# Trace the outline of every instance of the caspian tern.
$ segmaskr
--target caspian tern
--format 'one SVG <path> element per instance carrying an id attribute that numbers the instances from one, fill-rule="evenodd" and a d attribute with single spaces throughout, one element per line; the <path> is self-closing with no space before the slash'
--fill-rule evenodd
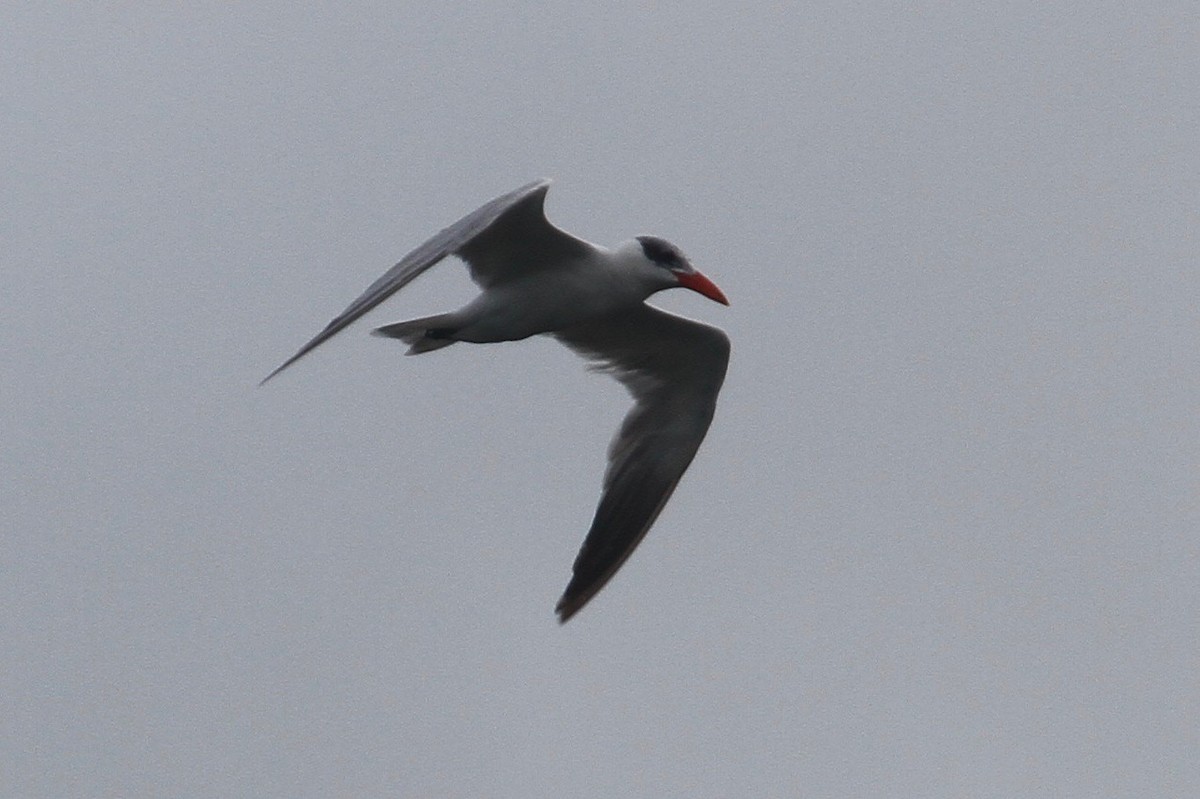
<path id="1" fill-rule="evenodd" d="M 726 296 L 672 245 L 657 237 L 639 236 L 611 250 L 587 242 L 558 229 L 546 219 L 543 208 L 550 180 L 539 180 L 494 199 L 421 244 L 378 279 L 293 356 L 263 379 L 263 384 L 346 327 L 448 255 L 460 257 L 483 292 L 458 311 L 386 325 L 373 332 L 408 343 L 407 355 L 424 353 L 460 342 L 485 343 L 516 340 L 547 333 L 623 383 L 636 401 L 610 445 L 602 495 L 591 526 L 573 566 L 573 576 L 556 606 L 560 622 L 566 622 L 608 582 L 652 526 L 698 449 L 709 427 L 729 360 L 730 340 L 719 329 L 647 306 L 645 300 L 659 290 L 682 286 L 728 306 Z"/>

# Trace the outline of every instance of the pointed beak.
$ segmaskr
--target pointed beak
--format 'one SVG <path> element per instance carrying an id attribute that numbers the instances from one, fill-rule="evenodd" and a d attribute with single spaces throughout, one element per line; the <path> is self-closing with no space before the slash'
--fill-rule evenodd
<path id="1" fill-rule="evenodd" d="M 709 279 L 697 271 L 690 272 L 673 272 L 677 279 L 680 286 L 690 289 L 712 300 L 728 306 L 729 302 L 721 290 Z"/>

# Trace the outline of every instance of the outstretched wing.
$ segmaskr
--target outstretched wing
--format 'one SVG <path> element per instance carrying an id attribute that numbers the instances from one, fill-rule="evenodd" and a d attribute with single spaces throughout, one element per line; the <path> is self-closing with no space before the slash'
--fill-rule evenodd
<path id="1" fill-rule="evenodd" d="M 440 232 L 416 248 L 372 284 L 340 314 L 296 353 L 266 377 L 263 384 L 345 328 L 448 255 L 458 255 L 467 262 L 472 279 L 485 288 L 561 262 L 586 255 L 594 246 L 558 229 L 546 220 L 542 206 L 551 181 L 543 179 L 533 182 L 489 202 Z"/>
<path id="2" fill-rule="evenodd" d="M 645 536 L 691 462 L 709 427 L 726 371 L 730 350 L 728 337 L 718 329 L 644 305 L 634 310 L 554 333 L 559 340 L 621 381 L 636 401 L 611 444 L 603 492 L 591 526 L 573 568 L 573 576 L 556 608 L 562 623 L 579 610 L 606 584 Z"/>

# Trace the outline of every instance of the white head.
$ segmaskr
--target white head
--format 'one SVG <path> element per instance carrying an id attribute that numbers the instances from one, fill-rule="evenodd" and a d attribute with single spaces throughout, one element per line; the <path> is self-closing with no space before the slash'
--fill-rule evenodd
<path id="1" fill-rule="evenodd" d="M 679 287 L 687 288 L 717 302 L 728 305 L 726 297 L 714 283 L 694 268 L 683 254 L 673 245 L 659 237 L 645 235 L 637 237 L 620 248 L 623 255 L 627 255 L 639 272 L 643 274 L 652 285 L 656 286 L 655 291 L 668 288 Z"/>

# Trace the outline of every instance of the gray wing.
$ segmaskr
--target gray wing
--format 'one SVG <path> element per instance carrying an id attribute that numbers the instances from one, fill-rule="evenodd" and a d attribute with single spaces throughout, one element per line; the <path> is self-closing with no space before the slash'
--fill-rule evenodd
<path id="1" fill-rule="evenodd" d="M 345 328 L 448 255 L 458 255 L 467 262 L 472 279 L 484 289 L 530 272 L 549 267 L 568 259 L 582 257 L 593 250 L 593 246 L 558 229 L 546 220 L 543 207 L 550 180 L 535 181 L 491 201 L 444 229 L 412 251 L 373 283 L 339 315 L 289 359 L 263 379 L 263 384 Z"/>
<path id="2" fill-rule="evenodd" d="M 644 305 L 640 308 L 555 333 L 556 338 L 623 382 L 636 401 L 611 444 L 603 492 L 591 526 L 573 567 L 573 576 L 556 608 L 562 623 L 579 610 L 606 584 L 645 536 L 691 462 L 709 428 L 728 363 L 730 348 L 728 337 L 718 329 Z"/>

